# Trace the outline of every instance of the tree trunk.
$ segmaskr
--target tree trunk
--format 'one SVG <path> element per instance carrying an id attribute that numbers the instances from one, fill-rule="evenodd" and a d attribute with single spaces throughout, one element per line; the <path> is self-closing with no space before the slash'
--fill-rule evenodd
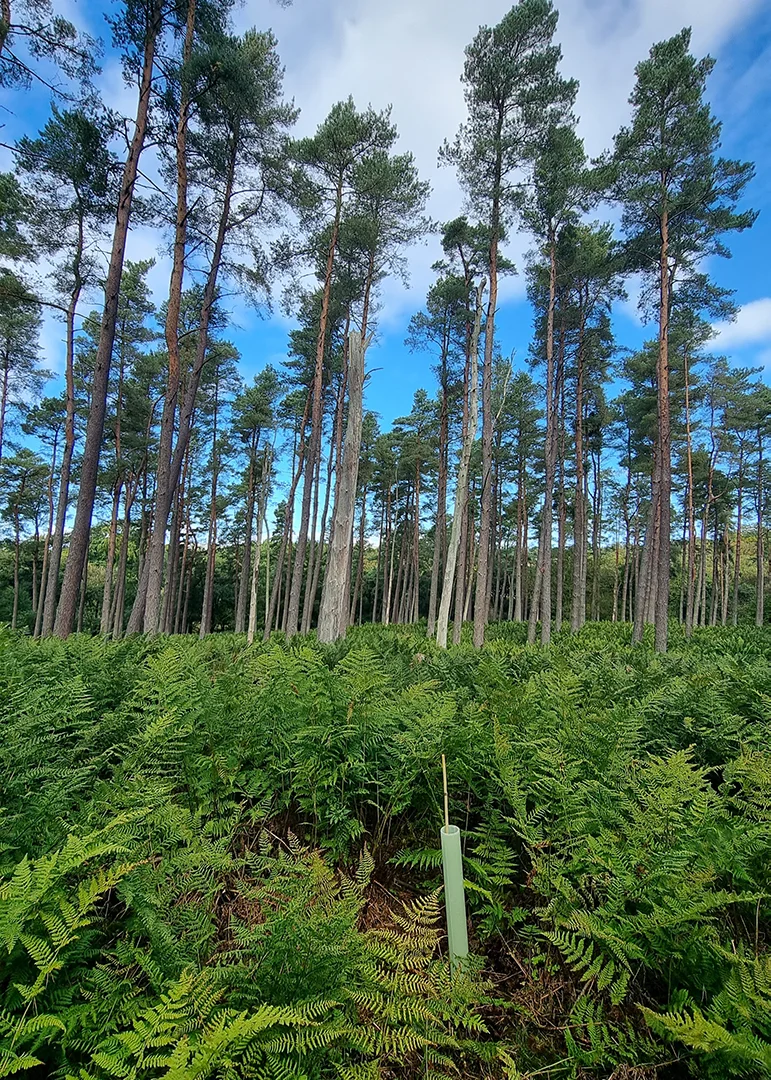
<path id="1" fill-rule="evenodd" d="M 564 584 L 563 580 L 565 557 L 565 543 L 567 524 L 567 512 L 565 492 L 565 438 L 564 407 L 565 385 L 563 380 L 561 389 L 559 467 L 558 486 L 559 497 L 558 502 L 558 542 L 556 575 L 555 624 L 554 628 L 557 633 L 561 630 L 563 618 L 563 598 Z"/>
<path id="2" fill-rule="evenodd" d="M 657 375 L 658 407 L 658 424 L 661 473 L 660 477 L 658 547 L 658 556 L 655 574 L 656 585 L 655 624 L 655 647 L 657 652 L 666 652 L 668 641 L 668 627 L 670 568 L 671 492 L 671 451 L 668 344 L 670 289 L 668 231 L 669 227 L 668 214 L 665 207 L 661 220 L 660 288 L 659 309 L 659 351 Z"/>
<path id="3" fill-rule="evenodd" d="M 54 438 L 52 449 L 51 467 L 49 473 L 47 489 L 49 508 L 40 579 L 40 587 L 35 615 L 34 638 L 40 638 L 42 630 L 48 567 L 54 527 L 55 513 L 55 506 L 53 490 L 54 478 L 56 474 L 56 464 L 58 445 L 58 431 Z"/>
<path id="4" fill-rule="evenodd" d="M 583 326 L 580 330 L 577 359 L 575 427 L 574 432 L 576 469 L 572 589 L 571 618 L 571 631 L 576 632 L 584 625 L 586 616 L 587 515 L 586 510 L 585 485 L 584 418 L 584 382 Z"/>
<path id="5" fill-rule="evenodd" d="M 159 623 L 164 561 L 169 514 L 180 477 L 182 465 L 190 437 L 198 390 L 203 369 L 208 359 L 209 327 L 212 310 L 217 296 L 217 282 L 230 220 L 230 212 L 233 195 L 238 153 L 238 133 L 231 134 L 230 156 L 228 160 L 223 199 L 211 261 L 203 293 L 194 360 L 178 418 L 176 444 L 167 469 L 160 456 L 156 484 L 155 511 L 146 560 L 129 622 L 128 632 L 157 633 Z M 170 389 L 175 404 L 178 393 L 167 387 L 167 401 L 163 404 L 166 412 Z M 171 424 L 173 433 L 174 409 L 171 405 Z"/>
<path id="6" fill-rule="evenodd" d="M 456 484 L 453 516 L 437 622 L 437 644 L 442 648 L 447 648 L 447 642 L 450 606 L 456 573 L 463 522 L 466 516 L 469 496 L 469 469 L 472 448 L 478 425 L 478 343 L 481 330 L 482 302 L 486 283 L 483 279 L 477 286 L 474 324 L 469 353 L 470 358 L 469 389 L 469 417 L 463 440 Z M 462 598 L 464 591 L 461 574 L 459 572 L 456 593 Z M 456 598 L 456 626 L 461 629 L 458 617 L 459 606 Z"/>
<path id="7" fill-rule="evenodd" d="M 119 477 L 114 486 L 112 506 L 109 529 L 105 568 L 105 575 L 100 623 L 100 634 L 106 637 L 110 632 L 110 616 L 112 597 L 113 574 L 117 534 L 118 516 L 122 481 Z"/>
<path id="8" fill-rule="evenodd" d="M 217 504 L 219 465 L 218 432 L 219 394 L 219 373 L 216 371 L 214 386 L 212 455 L 212 473 L 210 495 L 210 510 L 207 547 L 207 560 L 199 637 L 202 638 L 211 632 L 216 561 L 217 537 Z"/>
<path id="9" fill-rule="evenodd" d="M 15 630 L 17 626 L 18 611 L 19 603 L 19 590 L 20 584 L 19 580 L 20 560 L 20 517 L 18 501 L 13 507 L 14 527 L 14 586 L 11 628 Z"/>
<path id="10" fill-rule="evenodd" d="M 541 644 L 548 644 L 551 639 L 551 605 L 553 488 L 554 482 L 557 448 L 557 407 L 559 399 L 556 366 L 554 360 L 554 318 L 556 298 L 556 236 L 551 233 L 549 241 L 549 297 L 547 314 L 546 357 L 547 366 L 546 393 L 547 422 L 545 464 L 545 489 L 536 568 L 528 627 L 528 643 L 535 643 L 537 624 L 540 616 L 541 624 Z M 561 351 L 564 351 L 564 333 L 562 337 Z"/>
<path id="11" fill-rule="evenodd" d="M 110 260 L 105 286 L 105 302 L 96 357 L 76 511 L 54 629 L 57 636 L 65 638 L 72 632 L 79 588 L 86 566 L 101 447 L 103 438 L 111 359 L 115 335 L 120 288 L 133 196 L 141 154 L 146 136 L 156 47 L 162 24 L 162 5 L 159 0 L 153 0 L 145 33 L 144 52 L 138 104 L 133 136 L 123 171 Z"/>
<path id="12" fill-rule="evenodd" d="M 124 515 L 118 566 L 117 579 L 113 609 L 112 622 L 112 635 L 115 639 L 122 637 L 125 602 L 125 596 L 130 534 L 130 514 L 133 501 L 135 488 L 132 491 L 131 482 L 129 479 L 125 485 L 124 496 Z"/>
<path id="13" fill-rule="evenodd" d="M 292 577 L 287 616 L 287 632 L 290 637 L 297 633 L 299 619 L 303 574 L 310 516 L 311 500 L 315 463 L 320 453 L 323 413 L 323 372 L 334 260 L 342 211 L 343 177 L 340 176 L 336 193 L 335 211 L 326 263 L 312 391 L 310 452 L 306 463 L 301 508 L 301 518 L 296 547 L 294 570 Z"/>
<path id="14" fill-rule="evenodd" d="M 693 463 L 690 396 L 690 371 L 688 354 L 686 349 L 684 361 L 685 395 L 686 442 L 688 477 L 687 478 L 687 499 L 686 514 L 688 537 L 685 615 L 685 629 L 686 639 L 691 637 L 694 621 L 696 560 L 695 514 L 693 490 Z"/>
<path id="15" fill-rule="evenodd" d="M 734 566 L 732 608 L 732 624 L 737 627 L 739 614 L 739 596 L 741 561 L 741 542 L 743 511 L 744 465 L 744 445 L 742 443 L 739 453 L 739 465 L 737 499 L 737 520 L 734 553 Z"/>
<path id="16" fill-rule="evenodd" d="M 764 620 L 764 592 L 765 588 L 764 575 L 764 509 L 763 442 L 762 431 L 759 427 L 757 435 L 758 439 L 758 457 L 757 480 L 757 523 L 756 556 L 757 563 L 756 574 L 756 626 L 763 626 Z"/>
<path id="17" fill-rule="evenodd" d="M 329 549 L 318 621 L 318 637 L 321 642 L 332 642 L 345 635 L 350 615 L 349 602 L 354 520 L 362 430 L 364 365 L 367 343 L 358 332 L 351 332 L 349 336 L 348 365 L 349 403 L 348 418 L 342 455 L 337 473 Z"/>
<path id="18" fill-rule="evenodd" d="M 246 504 L 244 542 L 242 556 L 234 624 L 235 633 L 240 634 L 245 631 L 247 609 L 246 598 L 251 576 L 250 572 L 252 557 L 252 535 L 254 526 L 255 474 L 255 446 L 253 441 L 250 451 L 249 469 L 247 484 L 248 488 Z"/>
<path id="19" fill-rule="evenodd" d="M 593 510 L 592 533 L 592 621 L 598 621 L 600 617 L 601 550 L 600 546 L 602 518 L 602 489 L 601 466 L 601 452 L 598 447 L 596 458 L 592 454 L 593 472 Z"/>
<path id="20" fill-rule="evenodd" d="M 273 448 L 270 446 L 266 448 L 263 463 L 257 514 L 257 528 L 256 545 L 251 576 L 250 601 L 248 621 L 247 644 L 252 645 L 256 633 L 259 571 L 262 542 L 262 524 L 266 514 L 266 508 L 272 468 Z M 269 550 L 270 538 L 268 534 L 268 552 Z M 266 592 L 268 584 L 266 575 Z"/>
<path id="21" fill-rule="evenodd" d="M 446 540 L 446 518 L 449 427 L 446 381 L 441 390 L 438 459 L 437 505 L 435 524 L 434 541 L 427 626 L 427 635 L 430 639 L 435 636 L 439 578 Z"/>

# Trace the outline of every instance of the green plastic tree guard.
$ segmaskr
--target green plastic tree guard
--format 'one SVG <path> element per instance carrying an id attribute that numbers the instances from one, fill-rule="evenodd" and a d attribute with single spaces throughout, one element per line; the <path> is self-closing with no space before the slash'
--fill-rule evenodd
<path id="1" fill-rule="evenodd" d="M 462 966 L 468 957 L 468 936 L 460 836 L 460 829 L 452 824 L 441 829 L 441 841 L 449 951 L 451 967 L 455 969 Z"/>

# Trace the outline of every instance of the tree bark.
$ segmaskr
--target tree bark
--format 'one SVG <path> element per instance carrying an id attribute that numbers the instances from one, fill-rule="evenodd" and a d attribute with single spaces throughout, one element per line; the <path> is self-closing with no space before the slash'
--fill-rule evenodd
<path id="1" fill-rule="evenodd" d="M 86 568 L 99 461 L 104 430 L 110 367 L 115 335 L 120 288 L 133 197 L 140 159 L 146 136 L 156 47 L 162 24 L 162 5 L 160 0 L 153 0 L 145 35 L 143 63 L 134 132 L 122 176 L 110 261 L 105 286 L 105 302 L 92 385 L 91 403 L 87 425 L 76 512 L 54 628 L 56 636 L 66 638 L 72 632 L 79 587 Z"/>
<path id="2" fill-rule="evenodd" d="M 756 575 L 756 614 L 755 618 L 756 626 L 762 626 L 764 622 L 764 593 L 765 589 L 764 572 L 764 510 L 763 441 L 762 430 L 758 428 L 758 447 L 757 486 L 756 490 L 757 500 Z"/>
<path id="3" fill-rule="evenodd" d="M 655 574 L 657 581 L 655 611 L 655 650 L 666 653 L 668 641 L 668 627 L 670 568 L 671 496 L 671 450 L 668 343 L 670 294 L 671 286 L 669 267 L 669 229 L 668 212 L 665 206 L 661 220 L 660 292 L 659 303 L 659 349 L 657 379 L 658 403 L 658 424 L 661 474 L 660 478 L 659 501 L 658 558 Z"/>
<path id="4" fill-rule="evenodd" d="M 364 362 L 367 343 L 357 331 L 349 333 L 348 366 L 349 403 L 348 418 L 342 455 L 336 478 L 335 495 L 328 556 L 318 621 L 318 637 L 321 642 L 332 642 L 345 635 L 350 617 L 350 583 L 354 520 L 363 419 L 363 396 Z"/>
<path id="5" fill-rule="evenodd" d="M 557 431 L 558 379 L 554 356 L 554 320 L 556 297 L 556 237 L 552 231 L 549 240 L 549 295 L 547 315 L 546 350 L 546 398 L 547 420 L 545 464 L 545 489 L 536 568 L 528 626 L 528 643 L 534 644 L 539 616 L 541 621 L 541 644 L 548 644 L 551 639 L 551 590 L 553 493 L 557 448 Z M 564 349 L 564 336 L 560 350 Z"/>
<path id="6" fill-rule="evenodd" d="M 466 516 L 469 494 L 469 472 L 471 453 L 478 425 L 478 344 L 481 327 L 483 297 L 486 283 L 483 279 L 477 287 L 474 323 L 469 353 L 470 367 L 468 384 L 469 414 L 468 423 L 464 434 L 456 484 L 453 516 L 437 622 L 437 644 L 442 648 L 447 648 L 447 642 L 450 607 L 456 573 L 463 522 Z M 459 573 L 457 591 L 462 596 L 464 590 Z M 458 607 L 456 602 L 456 625 Z"/>
<path id="7" fill-rule="evenodd" d="M 342 211 L 343 177 L 340 175 L 336 193 L 335 210 L 326 263 L 312 391 L 310 448 L 305 470 L 301 508 L 301 518 L 297 541 L 286 623 L 288 636 L 293 636 L 298 630 L 303 574 L 310 516 L 311 500 L 315 463 L 320 453 L 323 413 L 323 373 L 334 261 Z"/>
<path id="8" fill-rule="evenodd" d="M 251 576 L 250 599 L 247 636 L 247 644 L 252 645 L 256 632 L 259 572 L 262 542 L 262 524 L 266 514 L 267 499 L 270 486 L 270 477 L 272 469 L 273 449 L 270 445 L 266 448 L 263 463 L 257 514 L 257 528 L 256 545 Z M 266 578 L 266 591 L 269 584 Z M 270 538 L 268 534 L 268 549 L 270 542 Z"/>
<path id="9" fill-rule="evenodd" d="M 741 550 L 743 507 L 744 473 L 744 446 L 742 442 L 739 452 L 738 486 L 737 495 L 737 520 L 734 553 L 734 567 L 732 605 L 732 624 L 737 627 L 739 616 L 739 596 L 741 561 Z"/>

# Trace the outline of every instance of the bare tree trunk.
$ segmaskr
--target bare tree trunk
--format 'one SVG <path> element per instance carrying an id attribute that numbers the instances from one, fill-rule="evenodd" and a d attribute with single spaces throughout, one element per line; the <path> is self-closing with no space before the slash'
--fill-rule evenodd
<path id="1" fill-rule="evenodd" d="M 354 520 L 363 416 L 363 400 L 364 362 L 367 343 L 359 332 L 349 333 L 349 360 L 348 371 L 349 397 L 348 420 L 342 454 L 337 474 L 327 567 L 322 592 L 318 623 L 318 637 L 321 642 L 332 642 L 345 635 L 350 617 L 349 599 Z"/>
<path id="2" fill-rule="evenodd" d="M 79 586 L 86 566 L 100 454 L 104 430 L 110 366 L 114 342 L 121 280 L 135 183 L 147 129 L 156 45 L 162 27 L 162 6 L 159 0 L 153 0 L 145 35 L 144 54 L 138 105 L 133 136 L 123 171 L 109 266 L 105 284 L 105 303 L 93 377 L 91 399 L 81 471 L 77 506 L 54 629 L 57 636 L 65 638 L 72 632 Z"/>
<path id="3" fill-rule="evenodd" d="M 659 309 L 659 351 L 657 375 L 658 415 L 658 425 L 660 460 L 659 517 L 657 563 L 654 580 L 656 580 L 655 631 L 655 647 L 657 652 L 666 652 L 668 641 L 668 624 L 670 577 L 671 485 L 671 451 L 668 336 L 669 332 L 670 275 L 669 268 L 669 228 L 668 213 L 665 207 L 661 220 L 660 290 Z"/>
<path id="4" fill-rule="evenodd" d="M 18 502 L 13 506 L 14 528 L 14 585 L 11 627 L 14 631 L 17 626 L 19 600 L 20 578 L 20 515 Z"/>
<path id="5" fill-rule="evenodd" d="M 584 625 L 586 616 L 587 519 L 585 492 L 585 458 L 583 429 L 584 425 L 584 391 L 583 387 L 584 371 L 583 336 L 580 332 L 577 360 L 575 428 L 574 432 L 576 469 L 574 530 L 571 618 L 571 629 L 574 633 Z"/>
<path id="6" fill-rule="evenodd" d="M 234 624 L 235 633 L 240 634 L 245 631 L 247 608 L 246 600 L 251 576 L 250 572 L 252 557 L 252 535 L 254 526 L 255 476 L 255 446 L 253 441 L 250 450 L 249 469 L 248 473 L 244 539 Z"/>
<path id="7" fill-rule="evenodd" d="M 437 622 L 437 644 L 442 648 L 447 648 L 447 642 L 450 606 L 456 572 L 463 520 L 466 516 L 469 493 L 469 472 L 471 453 L 478 425 L 478 343 L 481 330 L 481 320 L 484 291 L 486 283 L 483 278 L 477 288 L 474 324 L 470 348 L 469 409 L 469 421 L 464 435 L 456 483 L 454 509 Z M 459 573 L 456 593 L 463 594 L 462 579 Z M 456 599 L 456 624 L 460 630 L 458 616 L 458 604 Z"/>
<path id="8" fill-rule="evenodd" d="M 593 510 L 592 533 L 592 617 L 593 621 L 598 621 L 600 617 L 600 592 L 601 558 L 600 542 L 601 538 L 602 512 L 601 452 L 599 448 L 595 459 L 593 454 Z"/>
<path id="9" fill-rule="evenodd" d="M 302 614 L 299 628 L 303 632 L 307 632 L 305 628 L 309 629 L 312 616 L 312 606 L 313 600 L 311 588 L 317 562 L 321 559 L 323 537 L 317 537 L 321 463 L 321 452 L 316 459 L 313 495 L 313 502 L 308 543 L 308 553 Z"/>
<path id="10" fill-rule="evenodd" d="M 88 560 L 86 560 L 83 577 L 81 583 L 80 595 L 77 618 L 77 632 L 81 633 L 83 629 L 84 616 L 88 584 Z"/>
<path id="11" fill-rule="evenodd" d="M 56 463 L 58 444 L 58 435 L 53 440 L 51 466 L 48 479 L 47 490 L 49 508 L 40 579 L 40 587 L 35 614 L 34 637 L 39 639 L 42 629 L 43 617 L 50 551 L 53 534 L 55 509 L 53 490 L 54 479 L 56 472 Z"/>
<path id="12" fill-rule="evenodd" d="M 684 360 L 685 394 L 686 437 L 687 465 L 688 469 L 687 484 L 687 499 L 686 514 L 688 537 L 687 567 L 685 613 L 685 630 L 686 638 L 690 638 L 694 623 L 695 589 L 695 577 L 696 573 L 695 560 L 696 552 L 695 515 L 693 491 L 693 463 L 690 396 L 690 368 L 687 349 Z"/>
<path id="13" fill-rule="evenodd" d="M 758 428 L 758 453 L 757 486 L 756 492 L 757 500 L 756 577 L 756 614 L 755 621 L 757 626 L 762 626 L 764 622 L 764 593 L 765 589 L 764 572 L 764 507 L 763 444 L 762 430 Z"/>
<path id="14" fill-rule="evenodd" d="M 391 618 L 392 592 L 393 586 L 393 572 L 395 553 L 396 531 L 393 527 L 392 512 L 391 486 L 389 481 L 389 487 L 387 497 L 386 520 L 386 568 L 384 572 L 384 595 L 382 613 L 382 619 L 383 625 L 389 625 Z M 398 480 L 396 497 L 398 501 Z"/>
<path id="15" fill-rule="evenodd" d="M 177 634 L 183 632 L 183 603 L 187 593 L 187 588 L 189 556 L 192 527 L 191 520 L 191 508 L 190 489 L 193 478 L 188 478 L 189 458 L 189 448 L 186 456 L 185 471 L 183 475 L 183 484 L 187 487 L 187 494 L 184 486 L 180 493 L 181 499 L 181 505 L 184 510 L 184 537 L 179 569 L 174 611 L 173 632 Z"/>
<path id="16" fill-rule="evenodd" d="M 377 621 L 377 607 L 379 595 L 379 587 L 383 549 L 385 508 L 381 501 L 381 512 L 378 542 L 378 554 L 375 578 L 371 620 L 373 624 Z"/>
<path id="17" fill-rule="evenodd" d="M 562 385 L 560 413 L 560 440 L 558 486 L 559 495 L 558 506 L 558 541 L 556 575 L 555 618 L 554 628 L 557 633 L 561 630 L 563 618 L 563 597 L 564 585 L 563 581 L 565 557 L 565 543 L 567 524 L 567 511 L 565 493 L 565 438 L 564 415 L 564 379 Z"/>
<path id="18" fill-rule="evenodd" d="M 55 525 L 44 593 L 42 620 L 36 631 L 37 635 L 48 636 L 53 633 L 59 592 L 59 583 L 72 462 L 75 444 L 75 399 L 74 376 L 75 319 L 77 305 L 84 283 L 81 273 L 81 268 L 85 241 L 83 216 L 78 221 L 78 237 L 74 260 L 74 285 L 70 297 L 66 317 L 65 398 L 65 443 L 59 480 Z"/>
<path id="19" fill-rule="evenodd" d="M 312 391 L 310 448 L 305 470 L 300 521 L 286 622 L 288 637 L 297 633 L 299 620 L 303 573 L 308 535 L 314 470 L 316 461 L 320 453 L 323 412 L 323 370 L 334 261 L 342 211 L 343 179 L 341 175 L 337 186 L 334 218 L 331 231 L 325 273 Z"/>
<path id="20" fill-rule="evenodd" d="M 447 393 L 446 385 L 443 385 L 441 393 L 438 458 L 437 506 L 435 524 L 434 549 L 433 553 L 427 626 L 427 637 L 434 637 L 436 628 L 436 617 L 439 589 L 439 577 L 446 544 L 447 492 L 447 484 L 449 428 Z"/>
<path id="21" fill-rule="evenodd" d="M 110 616 L 112 596 L 113 574 L 117 535 L 118 516 L 122 483 L 122 478 L 115 481 L 109 529 L 105 568 L 105 575 L 100 624 L 100 634 L 104 636 L 110 633 Z"/>
<path id="22" fill-rule="evenodd" d="M 272 468 L 273 446 L 266 448 L 260 484 L 260 493 L 257 514 L 257 536 L 251 577 L 250 600 L 248 621 L 247 640 L 248 645 L 252 645 L 256 632 L 259 572 L 262 541 L 262 525 L 266 515 L 266 508 Z M 268 575 L 266 570 L 266 595 L 268 586 Z M 269 553 L 270 537 L 268 533 L 268 555 Z"/>
<path id="23" fill-rule="evenodd" d="M 743 510 L 744 472 L 744 444 L 740 445 L 737 499 L 737 518 L 734 553 L 734 566 L 732 608 L 732 624 L 737 627 L 739 612 L 739 595 L 741 564 L 741 542 Z"/>
<path id="24" fill-rule="evenodd" d="M 311 627 L 320 578 L 322 564 L 324 557 L 325 541 L 332 483 L 334 445 L 331 445 L 328 459 L 324 501 L 317 547 L 317 554 L 314 560 L 312 580 L 306 586 L 306 600 L 304 606 L 302 633 L 308 633 Z"/>
<path id="25" fill-rule="evenodd" d="M 123 525 L 118 565 L 117 579 L 111 625 L 113 638 L 121 638 L 123 631 L 123 626 L 130 531 L 130 514 L 133 501 L 135 488 L 132 490 L 130 478 L 126 483 L 124 490 L 124 508 Z"/>
<path id="26" fill-rule="evenodd" d="M 357 566 L 351 603 L 349 625 L 353 625 L 356 619 L 356 609 L 359 608 L 358 623 L 362 623 L 363 601 L 363 578 L 365 547 L 366 519 L 366 503 L 369 489 L 365 486 L 362 495 L 362 503 L 359 518 L 359 536 L 357 560 Z"/>
<path id="27" fill-rule="evenodd" d="M 528 623 L 528 643 L 534 644 L 539 616 L 541 623 L 541 644 L 549 644 L 551 637 L 552 603 L 551 599 L 553 491 L 557 450 L 557 413 L 559 397 L 559 379 L 558 368 L 562 366 L 562 359 L 556 365 L 554 355 L 554 319 L 556 299 L 556 236 L 551 234 L 549 244 L 549 297 L 547 315 L 546 350 L 547 371 L 546 376 L 546 399 L 547 421 L 545 461 L 545 490 L 539 537 L 538 553 L 530 613 Z M 561 336 L 560 352 L 564 355 L 564 332 Z"/>
<path id="28" fill-rule="evenodd" d="M 168 469 L 161 467 L 160 456 L 156 487 L 154 522 L 146 560 L 129 622 L 129 632 L 138 632 L 143 626 L 145 633 L 156 634 L 159 623 L 164 560 L 168 519 L 190 437 L 198 390 L 203 369 L 209 357 L 209 325 L 217 294 L 217 282 L 230 221 L 230 214 L 236 171 L 238 147 L 235 137 L 231 145 L 225 180 L 223 199 L 211 260 L 203 292 L 197 336 L 195 356 L 177 421 L 177 439 Z M 168 387 L 164 410 L 171 409 L 171 424 L 173 433 L 173 410 L 178 394 L 178 388 Z"/>

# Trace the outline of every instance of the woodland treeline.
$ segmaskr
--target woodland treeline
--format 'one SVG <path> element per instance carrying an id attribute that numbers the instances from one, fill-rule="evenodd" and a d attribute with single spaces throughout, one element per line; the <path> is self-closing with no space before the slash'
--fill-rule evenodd
<path id="1" fill-rule="evenodd" d="M 575 127 L 576 82 L 562 71 L 556 12 L 549 0 L 520 0 L 496 27 L 481 27 L 459 62 L 468 110 L 466 122 L 439 152 L 458 178 L 464 215 L 440 225 L 427 220 L 428 190 L 410 153 L 399 152 L 391 114 L 342 100 L 309 138 L 292 136 L 298 110 L 284 95 L 277 39 L 267 30 L 234 34 L 229 5 L 202 0 L 124 0 L 109 21 L 137 110 L 127 123 L 99 103 L 95 44 L 39 3 L 4 4 L 0 32 L 0 78 L 15 101 L 40 79 L 53 86 L 49 119 L 14 145 L 14 170 L 0 176 L 0 483 L 5 534 L 0 617 L 39 636 L 83 630 L 105 634 L 309 631 L 331 641 L 356 622 L 410 623 L 423 619 L 441 646 L 470 619 L 478 646 L 490 620 L 526 621 L 531 642 L 594 618 L 633 622 L 635 641 L 653 623 L 657 649 L 666 650 L 668 619 L 696 625 L 764 620 L 771 393 L 758 374 L 710 351 L 711 324 L 733 317 L 733 299 L 704 272 L 707 256 L 726 255 L 726 238 L 753 225 L 743 195 L 754 168 L 720 155 L 720 126 L 705 97 L 713 60 L 692 55 L 688 30 L 653 46 L 636 70 L 630 120 L 601 159 L 589 161 Z M 407 250 L 432 229 L 441 237 L 442 255 L 423 305 L 410 321 L 405 347 L 430 358 L 435 379 L 388 431 L 363 403 L 367 350 L 377 329 L 379 285 L 390 275 L 404 276 Z M 235 292 L 257 305 L 282 295 L 295 317 L 284 364 L 245 380 L 229 332 L 229 302 Z M 529 356 L 513 363 L 496 323 L 500 277 L 523 272 L 535 318 Z M 168 297 L 157 307 L 146 280 L 153 264 L 125 258 L 129 228 L 139 222 L 157 229 L 159 253 L 171 252 Z M 614 338 L 610 313 L 631 281 L 638 283 L 651 341 L 635 352 Z M 66 338 L 65 389 L 52 391 L 39 341 L 43 313 L 54 311 Z M 533 241 L 526 266 L 512 266 L 505 243 L 518 231 Z"/>

